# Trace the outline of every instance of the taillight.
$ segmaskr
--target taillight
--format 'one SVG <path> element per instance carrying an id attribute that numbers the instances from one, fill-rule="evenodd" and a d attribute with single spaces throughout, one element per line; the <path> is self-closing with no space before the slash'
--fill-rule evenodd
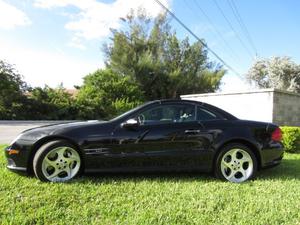
<path id="1" fill-rule="evenodd" d="M 271 137 L 273 141 L 274 141 L 278 142 L 282 140 L 282 132 L 280 128 L 279 127 L 275 129 L 272 133 L 272 137 Z"/>

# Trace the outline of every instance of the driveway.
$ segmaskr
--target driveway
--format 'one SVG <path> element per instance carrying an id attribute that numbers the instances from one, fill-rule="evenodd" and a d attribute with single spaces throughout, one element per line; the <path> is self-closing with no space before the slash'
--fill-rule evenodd
<path id="1" fill-rule="evenodd" d="M 69 121 L 0 121 L 0 144 L 9 144 L 14 138 L 18 136 L 18 134 L 25 130 L 36 127 L 46 125 L 58 123 L 67 122 Z"/>

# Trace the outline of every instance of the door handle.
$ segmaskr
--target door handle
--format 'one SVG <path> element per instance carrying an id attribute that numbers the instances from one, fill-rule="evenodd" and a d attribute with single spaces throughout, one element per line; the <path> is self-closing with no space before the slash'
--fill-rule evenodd
<path id="1" fill-rule="evenodd" d="M 197 130 L 191 129 L 189 130 L 185 130 L 185 134 L 196 134 L 200 133 L 200 130 Z"/>

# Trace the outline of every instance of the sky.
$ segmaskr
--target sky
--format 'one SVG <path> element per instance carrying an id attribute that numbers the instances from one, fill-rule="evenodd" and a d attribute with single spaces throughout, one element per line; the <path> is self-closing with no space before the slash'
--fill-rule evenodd
<path id="1" fill-rule="evenodd" d="M 99 68 L 103 68 L 105 59 L 102 50 L 103 44 L 109 42 L 110 28 L 122 29 L 122 21 L 118 18 L 126 16 L 130 9 L 145 8 L 151 18 L 156 16 L 164 10 L 153 0 L 0 0 L 0 59 L 5 60 L 11 64 L 23 75 L 25 81 L 33 87 L 47 85 L 55 87 L 62 83 L 67 88 L 82 84 L 84 76 Z M 226 68 L 227 72 L 222 81 L 221 91 L 239 91 L 253 88 L 245 80 L 245 75 L 255 60 L 275 56 L 290 56 L 296 63 L 300 64 L 300 31 L 299 27 L 300 17 L 300 1 L 295 0 L 176 0 L 161 0 L 176 16 L 200 38 L 205 40 L 207 46 L 211 49 L 235 71 Z M 197 41 L 175 20 L 171 18 L 171 25 L 181 39 L 188 36 L 191 42 Z M 209 59 L 214 62 L 223 64 L 210 52 Z"/>

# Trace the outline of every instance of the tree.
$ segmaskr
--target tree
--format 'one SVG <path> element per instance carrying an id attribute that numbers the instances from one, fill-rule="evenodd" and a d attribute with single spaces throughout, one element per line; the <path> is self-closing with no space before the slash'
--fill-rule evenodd
<path id="1" fill-rule="evenodd" d="M 127 110 L 134 107 L 139 104 L 143 101 L 143 94 L 135 83 L 131 81 L 129 77 L 118 74 L 109 69 L 102 69 L 88 75 L 84 79 L 84 84 L 80 87 L 79 92 L 77 96 L 77 104 L 79 112 L 79 117 L 85 119 L 93 119 L 97 118 L 106 119 L 110 118 Z"/>
<path id="2" fill-rule="evenodd" d="M 181 41 L 177 38 L 176 33 L 171 31 L 171 27 L 165 14 L 159 16 L 153 20 L 147 17 L 145 11 L 138 11 L 137 15 L 132 11 L 127 17 L 122 19 L 126 24 L 127 30 L 113 31 L 112 43 L 104 46 L 106 57 L 106 65 L 117 73 L 125 76 L 129 76 L 132 81 L 136 82 L 144 94 L 146 100 L 150 100 L 164 98 L 177 98 L 182 94 L 186 94 L 206 92 L 213 92 L 219 88 L 220 81 L 225 72 L 221 67 L 208 61 L 207 50 L 199 41 L 190 45 L 188 37 Z"/>
<path id="3" fill-rule="evenodd" d="M 23 108 L 22 110 L 23 103 L 26 97 L 24 95 L 27 89 L 27 84 L 23 81 L 21 76 L 15 69 L 12 65 L 4 61 L 0 60 L 0 119 L 16 119 L 18 116 L 22 118 L 23 114 Z"/>
<path id="4" fill-rule="evenodd" d="M 273 57 L 269 59 L 265 59 L 257 60 L 254 64 L 249 70 L 247 74 L 247 78 L 250 83 L 254 83 L 257 87 L 262 88 L 275 88 L 300 93 L 300 66 L 294 62 L 288 57 Z"/>
<path id="5" fill-rule="evenodd" d="M 61 85 L 57 88 L 51 88 L 47 86 L 43 88 L 38 87 L 36 88 L 31 88 L 23 81 L 21 76 L 12 65 L 0 60 L 0 119 L 5 119 L 9 120 L 14 119 L 50 119 L 54 120 L 67 119 L 78 119 L 77 107 L 75 99 L 70 94 L 66 92 L 65 88 Z"/>

